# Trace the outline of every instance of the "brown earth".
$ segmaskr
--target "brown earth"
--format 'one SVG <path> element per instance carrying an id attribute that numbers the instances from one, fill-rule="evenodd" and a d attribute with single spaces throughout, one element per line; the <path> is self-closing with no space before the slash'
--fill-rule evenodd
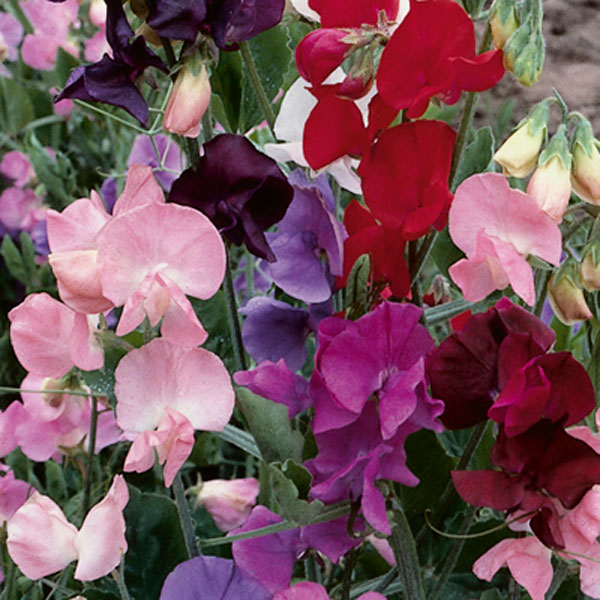
<path id="1" fill-rule="evenodd" d="M 571 111 L 580 111 L 592 122 L 596 136 L 600 138 L 600 0 L 545 0 L 544 5 L 544 35 L 546 43 L 546 59 L 543 72 L 539 81 L 529 88 L 520 85 L 511 74 L 507 73 L 501 82 L 497 85 L 490 98 L 482 99 L 480 109 L 494 112 L 508 99 L 513 98 L 517 100 L 512 120 L 513 124 L 519 121 L 534 103 L 552 94 L 552 88 L 555 87 L 563 97 Z"/>

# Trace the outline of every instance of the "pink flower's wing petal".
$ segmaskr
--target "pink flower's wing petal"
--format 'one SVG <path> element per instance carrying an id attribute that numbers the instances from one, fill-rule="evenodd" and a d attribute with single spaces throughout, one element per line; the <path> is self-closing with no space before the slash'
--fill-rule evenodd
<path id="1" fill-rule="evenodd" d="M 194 429 L 189 420 L 184 416 L 172 409 L 167 409 L 167 415 L 161 423 L 158 429 L 159 433 L 168 434 L 164 444 L 157 445 L 157 450 L 160 463 L 165 463 L 164 468 L 164 482 L 166 487 L 170 487 L 177 473 L 191 453 L 194 445 Z"/>
<path id="2" fill-rule="evenodd" d="M 68 523 L 61 509 L 48 497 L 35 493 L 15 514 L 7 525 L 7 543 L 8 551 L 12 559 L 22 572 L 29 578 L 35 580 L 63 569 L 71 562 L 77 558 L 77 551 L 75 545 L 77 530 L 72 524 Z"/>
<path id="3" fill-rule="evenodd" d="M 134 440 L 125 459 L 123 470 L 126 472 L 134 471 L 140 473 L 149 469 L 153 466 L 155 458 L 154 448 L 157 444 L 157 440 L 156 433 L 152 431 L 143 431 Z"/>
<path id="4" fill-rule="evenodd" d="M 113 215 L 116 216 L 137 207 L 152 203 L 165 203 L 164 194 L 161 187 L 153 176 L 151 167 L 133 163 L 135 164 L 130 165 L 124 190 L 116 202 L 113 209 Z"/>
<path id="5" fill-rule="evenodd" d="M 96 195 L 92 191 L 92 199 L 79 199 L 72 203 L 60 213 L 53 210 L 47 210 L 47 227 L 49 248 L 53 252 L 65 252 L 77 250 L 95 249 L 95 236 L 104 225 L 109 221 L 110 217 L 102 206 Z"/>
<path id="6" fill-rule="evenodd" d="M 10 311 L 8 317 L 11 322 L 10 333 L 11 341 L 17 357 L 21 363 L 28 371 L 41 376 L 59 378 L 66 374 L 73 366 L 73 362 L 70 356 L 70 338 L 74 323 L 74 312 L 69 308 L 45 293 L 28 295 L 25 301 Z"/>
<path id="7" fill-rule="evenodd" d="M 515 538 L 502 541 L 491 549 L 474 563 L 473 570 L 478 577 L 489 581 L 497 570 L 503 566 L 507 566 L 515 580 L 527 590 L 533 600 L 543 600 L 552 580 L 553 572 L 551 561 L 551 550 L 543 545 L 536 537 L 531 536 L 524 538 Z"/>
<path id="8" fill-rule="evenodd" d="M 329 600 L 329 597 L 325 589 L 321 584 L 306 581 L 298 583 L 286 590 L 279 591 L 274 597 L 273 600 Z"/>
<path id="9" fill-rule="evenodd" d="M 75 313 L 73 330 L 71 340 L 71 357 L 74 364 L 83 370 L 88 371 L 94 370 L 102 368 L 104 361 L 103 351 L 94 336 L 94 330 L 89 321 L 87 315 L 80 313 Z"/>
<path id="10" fill-rule="evenodd" d="M 129 499 L 129 494 L 126 483 L 121 475 L 116 475 L 109 491 L 104 499 L 92 508 L 86 517 L 75 540 L 75 544 L 79 558 L 74 577 L 82 581 L 89 581 L 106 575 L 118 565 L 122 556 L 127 550 L 127 543 L 125 537 L 125 521 L 123 515 L 123 510 Z"/>

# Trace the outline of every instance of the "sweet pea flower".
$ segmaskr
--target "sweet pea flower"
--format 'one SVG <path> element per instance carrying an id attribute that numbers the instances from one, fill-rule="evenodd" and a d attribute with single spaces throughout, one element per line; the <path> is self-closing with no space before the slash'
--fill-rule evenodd
<path id="1" fill-rule="evenodd" d="M 90 581 L 107 575 L 118 565 L 127 549 L 125 537 L 125 523 L 122 512 L 129 499 L 129 493 L 122 475 L 117 475 L 104 499 L 89 511 L 79 530 L 68 521 L 59 506 L 48 497 L 36 492 L 14 515 L 7 525 L 7 547 L 12 560 L 28 578 L 36 580 L 66 568 L 72 561 L 78 560 L 74 577 L 81 581 Z"/>
<path id="2" fill-rule="evenodd" d="M 187 169 L 174 183 L 169 196 L 170 202 L 194 207 L 203 212 L 231 243 L 238 245 L 244 243 L 250 252 L 271 262 L 276 259 L 266 240 L 263 232 L 282 219 L 292 199 L 293 191 L 275 161 L 258 151 L 243 135 L 223 134 L 214 138 L 203 146 L 204 153 L 196 167 Z M 202 194 L 196 193 L 202 188 Z"/>
<path id="3" fill-rule="evenodd" d="M 19 188 L 23 188 L 33 183 L 35 179 L 36 175 L 32 165 L 27 155 L 17 150 L 13 150 L 4 155 L 0 164 L 0 172 L 3 176 L 12 181 L 13 185 Z M 13 16 L 8 14 L 0 13 L 0 17 L 5 16 Z"/>
<path id="4" fill-rule="evenodd" d="M 245 479 L 203 481 L 199 485 L 199 491 L 196 497 L 196 505 L 201 505 L 209 512 L 218 527 L 223 531 L 230 531 L 244 524 L 251 512 L 259 492 L 259 481 L 254 478 L 243 478 Z"/>
<path id="5" fill-rule="evenodd" d="M 424 113 L 432 97 L 438 97 L 447 104 L 455 104 L 459 99 L 462 91 L 483 91 L 494 86 L 503 77 L 502 51 L 492 50 L 476 56 L 474 29 L 471 19 L 461 6 L 450 0 L 431 0 L 419 1 L 411 0 L 408 14 L 393 34 L 383 52 L 377 75 L 377 86 L 384 102 L 398 110 L 407 109 L 407 118 L 415 119 Z M 449 30 L 455 31 L 455 35 L 446 35 Z"/>
<path id="6" fill-rule="evenodd" d="M 4 465 L 0 465 L 0 471 L 4 471 L 0 478 L 0 526 L 4 526 L 5 524 L 25 502 L 30 494 L 31 488 L 30 484 L 22 480 L 16 479 L 13 471 Z"/>
<path id="7" fill-rule="evenodd" d="M 47 208 L 43 206 L 42 199 L 31 189 L 22 189 L 18 187 L 9 187 L 3 191 L 0 197 L 0 226 L 4 227 L 8 233 L 14 236 L 21 231 L 31 232 L 39 222 L 43 221 L 46 216 Z"/>
<path id="8" fill-rule="evenodd" d="M 75 0 L 66 0 L 59 4 L 50 4 L 45 0 L 27 0 L 19 5 L 34 28 L 34 32 L 25 36 L 21 49 L 22 58 L 24 62 L 35 69 L 51 70 L 55 67 L 57 51 L 59 47 L 77 58 L 79 49 L 77 45 L 69 39 L 69 27 L 77 21 L 79 3 Z"/>
<path id="9" fill-rule="evenodd" d="M 287 590 L 280 591 L 274 596 L 273 600 L 330 600 L 326 590 L 322 585 L 312 582 L 299 582 Z M 359 596 L 356 600 L 385 600 L 385 597 L 377 592 L 367 592 Z"/>
<path id="10" fill-rule="evenodd" d="M 364 24 L 371 25 L 377 25 L 380 12 L 383 11 L 388 22 L 401 21 L 409 8 L 407 0 L 308 0 L 308 7 L 319 14 L 322 28 L 343 28 L 360 27 Z M 303 4 L 297 0 L 292 3 L 297 6 Z"/>
<path id="11" fill-rule="evenodd" d="M 284 95 L 274 128 L 275 137 L 282 142 L 276 144 L 272 143 L 265 144 L 264 150 L 267 155 L 280 162 L 292 161 L 303 167 L 309 167 L 302 145 L 304 125 L 310 114 L 317 104 L 317 99 L 308 91 L 306 81 L 299 77 L 290 87 Z M 358 165 L 358 161 L 348 156 L 342 156 L 322 168 L 334 177 L 340 186 L 356 194 L 360 193 L 360 180 L 353 169 Z M 343 81 L 345 75 L 341 69 L 336 69 L 327 79 L 325 83 L 334 83 Z"/>
<path id="12" fill-rule="evenodd" d="M 169 486 L 178 470 L 190 454 L 194 443 L 193 430 L 198 429 L 209 431 L 220 431 L 225 427 L 232 413 L 234 404 L 234 394 L 229 375 L 220 359 L 215 355 L 203 349 L 189 349 L 176 346 L 161 338 L 157 338 L 140 348 L 130 351 L 120 362 L 115 372 L 115 394 L 117 398 L 116 412 L 118 425 L 135 440 L 126 459 L 125 470 L 143 471 L 151 467 L 154 461 L 153 448 L 157 449 L 160 463 L 165 463 L 165 484 Z"/>
<path id="13" fill-rule="evenodd" d="M 535 303 L 535 294 L 532 269 L 526 260 L 527 255 L 533 254 L 555 265 L 560 264 L 562 241 L 560 230 L 548 215 L 539 208 L 533 199 L 519 190 L 511 189 L 503 175 L 495 173 L 485 173 L 472 176 L 463 182 L 456 191 L 449 215 L 449 230 L 454 243 L 468 256 L 453 265 L 449 270 L 451 277 L 462 290 L 465 299 L 474 302 L 481 300 L 496 289 L 504 289 L 510 284 L 517 295 L 530 305 Z"/>
<path id="14" fill-rule="evenodd" d="M 29 372 L 42 377 L 59 378 L 66 374 L 74 365 L 84 370 L 93 370 L 103 367 L 103 353 L 94 336 L 95 326 L 92 318 L 74 311 L 45 293 L 28 295 L 23 302 L 9 312 L 11 343 L 20 362 Z"/>
<path id="15" fill-rule="evenodd" d="M 18 52 L 17 48 L 23 36 L 23 27 L 19 22 L 12 14 L 11 13 L 0 13 L 0 75 L 8 78 L 12 77 L 11 73 L 1 62 L 8 61 L 12 62 L 18 59 Z"/>

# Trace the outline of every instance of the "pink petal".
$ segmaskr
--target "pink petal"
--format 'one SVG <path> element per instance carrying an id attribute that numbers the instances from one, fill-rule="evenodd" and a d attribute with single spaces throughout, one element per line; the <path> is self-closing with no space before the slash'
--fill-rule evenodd
<path id="1" fill-rule="evenodd" d="M 164 203 L 165 201 L 162 189 L 154 177 L 150 166 L 146 166 L 134 163 L 130 165 L 124 190 L 115 203 L 113 210 L 113 215 L 115 216 L 141 206 L 153 203 Z"/>
<path id="2" fill-rule="evenodd" d="M 74 312 L 69 308 L 45 293 L 28 295 L 25 301 L 10 311 L 8 317 L 11 322 L 10 333 L 11 341 L 18 359 L 27 370 L 43 377 L 59 378 L 66 374 L 74 365 L 70 355 L 70 338 L 74 325 Z"/>
<path id="3" fill-rule="evenodd" d="M 129 492 L 122 475 L 116 475 L 112 485 L 104 499 L 92 508 L 86 517 L 75 540 L 75 545 L 79 558 L 74 577 L 82 581 L 89 581 L 106 575 L 118 565 L 122 556 L 127 550 L 127 543 L 125 537 L 125 521 L 123 515 L 123 511 L 129 499 Z"/>
<path id="4" fill-rule="evenodd" d="M 74 364 L 85 371 L 89 371 L 102 368 L 104 361 L 103 350 L 96 339 L 94 334 L 97 329 L 89 322 L 93 317 L 77 312 L 74 317 L 74 324 L 71 336 L 71 346 L 70 353 Z"/>
<path id="5" fill-rule="evenodd" d="M 551 562 L 551 550 L 547 548 L 534 536 L 506 539 L 495 545 L 476 561 L 473 566 L 473 571 L 476 576 L 490 582 L 495 573 L 503 566 L 507 566 L 515 580 L 527 590 L 533 600 L 544 600 L 544 596 L 549 587 L 552 580 L 553 572 Z"/>
<path id="6" fill-rule="evenodd" d="M 155 458 L 154 447 L 158 445 L 157 434 L 153 431 L 143 431 L 136 437 L 131 446 L 126 457 L 123 469 L 126 472 L 134 471 L 140 473 L 149 469 L 153 466 Z"/>
<path id="7" fill-rule="evenodd" d="M 164 464 L 164 482 L 166 487 L 170 487 L 177 473 L 191 453 L 194 445 L 194 429 L 189 420 L 183 415 L 172 409 L 167 409 L 167 415 L 160 424 L 157 433 L 164 435 L 164 441 L 157 448 L 159 463 Z"/>
<path id="8" fill-rule="evenodd" d="M 230 480 L 214 480 L 203 482 L 196 501 L 208 510 L 218 527 L 223 531 L 229 531 L 243 525 L 249 516 L 259 492 L 259 481 L 254 478 L 245 478 Z"/>
<path id="9" fill-rule="evenodd" d="M 8 551 L 12 559 L 22 572 L 29 578 L 35 580 L 63 569 L 71 562 L 76 559 L 78 554 L 75 545 L 77 529 L 67 521 L 61 509 L 48 497 L 35 493 L 15 514 L 7 525 L 7 543 Z"/>
<path id="10" fill-rule="evenodd" d="M 219 234 L 210 221 L 200 212 L 190 208 L 169 204 L 150 204 L 123 213 L 107 224 L 98 237 L 99 254 L 98 259 L 104 295 L 117 306 L 122 306 L 137 290 L 148 274 L 160 273 L 165 275 L 186 294 L 203 299 L 211 297 L 218 289 L 223 279 L 225 266 L 225 250 Z"/>
<path id="11" fill-rule="evenodd" d="M 273 600 L 330 600 L 328 595 L 324 587 L 318 583 L 308 582 L 300 582 L 288 589 L 279 592 L 274 596 Z"/>
<path id="12" fill-rule="evenodd" d="M 115 372 L 115 393 L 117 397 L 117 422 L 123 430 L 133 432 L 155 430 L 167 413 L 167 408 L 172 408 L 188 418 L 194 429 L 220 431 L 228 422 L 234 406 L 234 394 L 229 375 L 221 360 L 215 355 L 203 349 L 187 349 L 176 346 L 163 339 L 157 338 L 141 348 L 133 350 L 122 359 Z"/>

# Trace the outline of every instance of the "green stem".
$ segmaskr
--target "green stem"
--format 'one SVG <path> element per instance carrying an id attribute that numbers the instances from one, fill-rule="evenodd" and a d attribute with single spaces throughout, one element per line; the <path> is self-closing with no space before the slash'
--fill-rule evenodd
<path id="1" fill-rule="evenodd" d="M 383 593 L 388 586 L 394 581 L 398 575 L 398 571 L 397 567 L 393 567 L 382 579 L 381 581 L 373 591 Z"/>
<path id="2" fill-rule="evenodd" d="M 410 269 L 411 286 L 416 282 L 430 253 L 437 235 L 436 231 L 430 231 L 423 240 L 420 245 Z"/>
<path id="3" fill-rule="evenodd" d="M 279 523 L 239 534 L 226 536 L 215 538 L 198 540 L 199 544 L 204 548 L 228 544 L 237 541 L 251 539 L 268 535 L 275 533 L 296 529 L 301 526 L 292 521 L 284 521 Z M 310 524 L 322 523 L 337 519 L 348 515 L 350 507 L 348 502 L 322 513 L 314 519 Z"/>
<path id="4" fill-rule="evenodd" d="M 536 288 L 536 296 L 537 298 L 533 313 L 536 317 L 540 317 L 542 312 L 548 289 L 548 284 L 552 275 L 552 270 L 537 270 L 535 278 Z"/>
<path id="5" fill-rule="evenodd" d="M 434 588 L 428 598 L 428 600 L 437 600 L 444 588 L 449 577 L 452 573 L 465 544 L 466 538 L 462 539 L 455 539 L 452 544 L 450 551 L 448 553 L 440 574 Z M 477 511 L 477 507 L 469 507 L 459 530 L 459 534 L 463 535 L 467 533 L 471 526 L 474 518 Z"/>
<path id="6" fill-rule="evenodd" d="M 425 308 L 423 317 L 426 325 L 431 326 L 444 322 L 464 312 L 468 309 L 474 306 L 474 303 L 460 299 L 433 307 Z"/>
<path id="7" fill-rule="evenodd" d="M 230 330 L 230 334 L 233 348 L 237 371 L 246 370 L 247 366 L 243 345 L 241 330 L 237 309 L 237 304 L 235 295 L 231 270 L 231 262 L 228 252 L 225 276 L 223 282 L 223 286 L 227 310 L 228 321 Z"/>
<path id="8" fill-rule="evenodd" d="M 117 585 L 121 599 L 122 600 L 130 600 L 130 596 L 125 583 L 124 572 L 124 562 L 123 557 L 119 566 L 119 570 L 115 569 L 111 573 Z"/>
<path id="9" fill-rule="evenodd" d="M 88 454 L 86 466 L 86 476 L 84 490 L 83 505 L 83 516 L 85 517 L 90 507 L 91 490 L 93 481 L 93 474 L 95 454 L 98 413 L 97 398 L 92 398 L 90 425 L 89 440 Z"/>
<path id="10" fill-rule="evenodd" d="M 19 4 L 19 0 L 9 0 L 9 3 L 17 19 L 23 27 L 25 34 L 34 34 L 34 29 L 32 25 L 26 16 Z"/>
<path id="11" fill-rule="evenodd" d="M 65 389 L 42 389 L 38 390 L 4 386 L 0 386 L 0 395 L 11 393 L 28 393 L 51 394 L 67 394 L 73 396 L 80 396 L 96 398 L 105 398 L 107 393 L 100 393 L 80 391 Z"/>
<path id="12" fill-rule="evenodd" d="M 117 116 L 91 104 L 85 101 L 77 99 L 73 99 L 74 103 L 80 106 L 102 115 L 119 123 L 139 133 L 146 135 L 152 135 L 159 132 L 157 131 L 151 131 L 142 128 Z"/>
<path id="13" fill-rule="evenodd" d="M 269 127 L 274 138 L 273 131 L 276 117 L 270 102 L 268 99 L 265 91 L 259 76 L 247 42 L 241 42 L 240 48 L 242 59 L 251 84 Z"/>
<path id="14" fill-rule="evenodd" d="M 420 247 L 417 251 L 417 241 L 413 240 L 408 242 L 408 261 L 411 278 L 411 288 L 412 302 L 419 307 L 421 304 L 421 290 L 418 277 L 425 261 L 425 259 L 420 257 Z M 422 241 L 421 248 L 425 243 L 426 239 Z M 419 262 L 416 261 L 419 256 Z"/>
<path id="15" fill-rule="evenodd" d="M 472 457 L 483 436 L 487 425 L 487 420 L 475 426 L 469 438 L 457 465 L 455 470 L 463 470 L 468 467 Z M 451 479 L 447 485 L 430 517 L 430 522 L 433 526 L 437 526 L 446 513 L 453 501 L 456 493 Z M 418 545 L 430 528 L 425 523 L 415 538 Z"/>
<path id="16" fill-rule="evenodd" d="M 180 473 L 178 472 L 174 479 L 172 486 L 179 515 L 180 521 L 184 535 L 188 552 L 190 558 L 198 557 L 200 554 L 198 549 L 198 545 L 195 533 L 195 528 L 191 516 L 188 503 Z"/>
<path id="17" fill-rule="evenodd" d="M 346 555 L 346 557 L 342 579 L 342 585 L 341 600 L 350 600 L 350 592 L 352 580 L 352 575 L 356 561 L 356 549 L 352 548 Z"/>
<path id="18" fill-rule="evenodd" d="M 545 596 L 546 600 L 551 600 L 558 591 L 568 574 L 568 567 L 567 563 L 563 560 L 559 560 L 554 572 L 554 575 L 550 587 L 547 592 Z"/>
<path id="19" fill-rule="evenodd" d="M 392 528 L 392 534 L 390 538 L 390 543 L 393 551 L 400 580 L 402 584 L 403 594 L 404 598 L 412 600 L 425 600 L 425 598 L 417 553 L 414 538 L 402 507 L 396 506 L 394 512 L 394 524 Z"/>

